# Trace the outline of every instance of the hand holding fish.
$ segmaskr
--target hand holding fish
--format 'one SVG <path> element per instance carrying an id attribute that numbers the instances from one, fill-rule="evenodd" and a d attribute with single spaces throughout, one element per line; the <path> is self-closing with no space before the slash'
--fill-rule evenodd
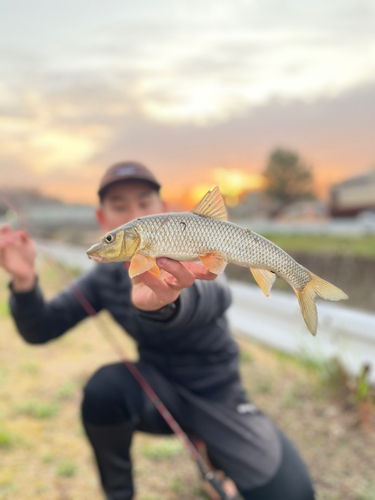
<path id="1" fill-rule="evenodd" d="M 159 258 L 155 260 L 160 270 L 160 276 L 152 272 L 145 272 L 132 278 L 133 287 L 132 290 L 132 303 L 139 309 L 147 311 L 152 311 L 157 310 L 176 300 L 183 289 L 193 285 L 195 279 L 213 280 L 218 276 L 206 269 L 203 265 L 192 262 L 186 262 L 182 263 L 168 258 Z"/>
<path id="2" fill-rule="evenodd" d="M 129 222 L 108 233 L 87 251 L 87 255 L 94 260 L 101 262 L 130 261 L 129 276 L 133 278 L 149 271 L 159 277 L 160 271 L 156 258 L 167 257 L 182 262 L 191 262 L 199 259 L 207 270 L 217 275 L 223 272 L 227 264 L 231 263 L 249 268 L 255 280 L 267 297 L 278 275 L 290 284 L 297 296 L 303 317 L 308 328 L 314 336 L 317 331 L 318 318 L 315 302 L 316 297 L 334 301 L 346 299 L 347 295 L 340 289 L 317 276 L 294 260 L 291 256 L 270 241 L 249 229 L 244 229 L 228 221 L 225 206 L 219 188 L 215 187 L 208 192 L 191 212 L 161 214 L 142 217 Z M 172 296 L 171 290 L 179 284 L 173 284 L 173 277 L 171 283 L 162 284 L 162 280 L 153 283 L 159 287 L 159 295 L 165 298 Z M 154 304 L 159 303 L 154 297 Z"/>

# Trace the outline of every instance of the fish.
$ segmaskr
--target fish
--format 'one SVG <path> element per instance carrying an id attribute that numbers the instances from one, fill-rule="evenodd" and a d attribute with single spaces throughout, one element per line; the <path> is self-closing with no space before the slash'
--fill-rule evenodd
<path id="1" fill-rule="evenodd" d="M 327 300 L 336 301 L 349 298 L 346 294 L 339 288 L 317 276 L 296 261 L 286 252 L 266 238 L 249 229 L 245 229 L 227 220 L 227 212 L 219 187 L 215 186 L 207 192 L 191 212 L 165 213 L 141 217 L 133 220 L 109 232 L 97 243 L 87 250 L 88 257 L 99 262 L 130 262 L 129 274 L 131 278 L 148 271 L 160 276 L 160 271 L 155 258 L 166 257 L 182 262 L 191 261 L 200 261 L 212 274 L 221 274 L 229 263 L 249 268 L 255 280 L 265 295 L 268 296 L 277 276 L 285 280 L 293 289 L 297 297 L 304 320 L 311 334 L 315 336 L 317 332 L 318 316 L 315 301 L 317 296 Z"/>

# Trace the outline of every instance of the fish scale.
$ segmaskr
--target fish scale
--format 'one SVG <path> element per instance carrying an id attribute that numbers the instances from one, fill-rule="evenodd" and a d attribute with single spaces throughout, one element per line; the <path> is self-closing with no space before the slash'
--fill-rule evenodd
<path id="1" fill-rule="evenodd" d="M 104 262 L 132 260 L 128 271 L 131 278 L 151 270 L 159 278 L 160 272 L 155 259 L 159 257 L 167 257 L 180 261 L 192 261 L 200 259 L 205 267 L 214 274 L 221 274 L 228 262 L 249 268 L 262 291 L 268 296 L 277 274 L 291 285 L 297 296 L 305 322 L 311 333 L 315 336 L 317 329 L 317 311 L 315 303 L 316 296 L 329 300 L 340 300 L 348 298 L 343 291 L 312 273 L 297 262 L 283 250 L 259 234 L 242 228 L 228 221 L 225 206 L 219 188 L 215 187 L 207 193 L 191 212 L 152 215 L 140 218 L 123 225 L 104 236 L 102 240 L 87 251 L 89 257 Z"/>
<path id="2" fill-rule="evenodd" d="M 193 214 L 184 214 L 172 213 L 162 216 L 158 215 L 140 219 L 133 223 L 135 228 L 142 236 L 143 252 L 154 258 L 163 256 L 182 261 L 196 260 L 201 256 L 217 251 L 224 254 L 228 262 L 247 267 L 252 266 L 270 270 L 287 279 L 294 288 L 301 289 L 311 280 L 308 271 L 296 262 L 292 257 L 268 240 L 254 232 L 243 229 L 230 222 L 206 218 Z"/>

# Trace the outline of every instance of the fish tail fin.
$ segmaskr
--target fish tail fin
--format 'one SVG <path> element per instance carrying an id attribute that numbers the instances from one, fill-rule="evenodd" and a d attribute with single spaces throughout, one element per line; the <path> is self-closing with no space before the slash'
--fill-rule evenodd
<path id="1" fill-rule="evenodd" d="M 315 302 L 315 298 L 317 295 L 326 300 L 337 301 L 349 298 L 342 290 L 328 282 L 308 271 L 311 279 L 302 290 L 294 289 L 298 299 L 303 317 L 307 326 L 311 333 L 315 336 L 317 331 L 318 318 L 316 305 Z"/>

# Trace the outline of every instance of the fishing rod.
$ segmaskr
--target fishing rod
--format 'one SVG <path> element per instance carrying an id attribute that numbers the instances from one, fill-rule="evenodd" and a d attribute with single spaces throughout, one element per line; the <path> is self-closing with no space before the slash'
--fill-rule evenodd
<path id="1" fill-rule="evenodd" d="M 109 329 L 100 321 L 96 311 L 92 305 L 80 289 L 74 283 L 66 267 L 61 264 L 58 260 L 39 248 L 47 261 L 52 265 L 55 265 L 65 276 L 66 280 L 61 277 L 61 281 L 66 281 L 70 283 L 74 294 L 88 316 L 97 317 L 96 326 L 98 330 L 110 345 L 121 361 L 125 364 L 129 371 L 152 402 L 166 423 L 183 444 L 190 454 L 203 478 L 209 482 L 214 489 L 219 495 L 222 500 L 240 500 L 239 493 L 233 497 L 229 497 L 225 491 L 221 483 L 207 464 L 195 446 L 169 411 L 153 389 L 134 364 L 126 359 L 125 353 L 121 345 L 113 335 L 109 333 Z M 30 222 L 25 220 L 21 211 L 14 204 L 4 197 L 0 195 L 0 199 L 9 209 L 13 210 L 23 226 L 30 234 L 39 232 L 34 230 Z"/>

